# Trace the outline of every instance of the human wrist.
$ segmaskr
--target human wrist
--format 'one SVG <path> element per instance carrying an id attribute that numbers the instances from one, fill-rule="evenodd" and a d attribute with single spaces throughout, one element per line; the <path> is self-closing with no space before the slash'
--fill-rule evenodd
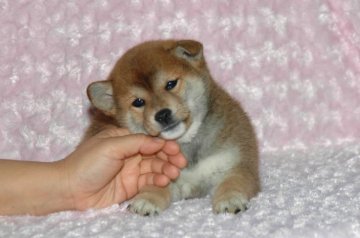
<path id="1" fill-rule="evenodd" d="M 71 183 L 68 169 L 67 164 L 65 158 L 64 160 L 60 160 L 55 162 L 52 162 L 52 166 L 54 171 L 54 186 L 56 186 L 56 190 L 54 194 L 58 194 L 57 195 L 59 206 L 59 211 L 62 210 L 74 210 L 76 209 L 74 199 L 73 192 L 70 185 Z"/>
<path id="2" fill-rule="evenodd" d="M 63 164 L 60 160 L 56 162 L 36 162 L 32 163 L 30 162 L 29 166 L 32 166 L 32 174 L 29 174 L 32 179 L 34 184 L 31 188 L 27 190 L 28 198 L 26 212 L 32 215 L 45 215 L 50 213 L 64 211 L 73 209 L 71 196 L 67 188 L 68 187 L 66 177 L 64 171 Z"/>

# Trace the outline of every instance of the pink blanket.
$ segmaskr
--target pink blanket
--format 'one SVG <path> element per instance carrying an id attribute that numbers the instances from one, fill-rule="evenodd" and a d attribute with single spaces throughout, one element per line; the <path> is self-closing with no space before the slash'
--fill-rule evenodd
<path id="1" fill-rule="evenodd" d="M 326 151 L 330 148 L 348 148 L 360 141 L 360 2 L 356 0 L 306 0 L 298 1 L 276 0 L 263 1 L 259 0 L 193 0 L 189 1 L 153 0 L 149 1 L 143 0 L 121 1 L 114 0 L 72 1 L 50 0 L 0 0 L 0 157 L 29 160 L 53 161 L 63 158 L 76 146 L 88 124 L 88 111 L 89 103 L 85 93 L 86 87 L 92 81 L 105 79 L 119 56 L 132 46 L 149 39 L 182 38 L 197 39 L 203 43 L 209 67 L 215 79 L 242 104 L 251 117 L 256 129 L 263 157 L 271 161 L 272 155 L 300 150 L 306 152 L 321 150 Z M 3 229 L 16 233 L 16 226 L 6 220 Z M 352 195 L 359 197 L 360 187 L 358 178 Z M 351 227 L 357 224 L 356 237 L 360 237 L 359 224 L 350 222 L 345 225 Z M 222 224 L 219 218 L 211 221 L 204 219 L 217 227 Z M 270 224 L 262 233 L 265 237 L 272 232 Z M 359 150 L 351 149 L 355 157 L 359 159 Z M 263 198 L 275 191 L 263 190 Z M 359 162 L 354 165 L 354 169 L 360 170 Z M 324 156 L 330 163 L 332 156 Z M 283 223 L 291 231 L 292 225 Z M 71 221 L 77 220 L 70 216 Z M 60 236 L 65 233 L 55 233 Z"/>

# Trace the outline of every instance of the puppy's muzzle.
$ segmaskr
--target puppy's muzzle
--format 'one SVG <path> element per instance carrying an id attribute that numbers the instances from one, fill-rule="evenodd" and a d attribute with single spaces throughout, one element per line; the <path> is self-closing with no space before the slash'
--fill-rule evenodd
<path id="1" fill-rule="evenodd" d="M 179 123 L 179 122 L 174 120 L 173 117 L 172 112 L 170 109 L 166 108 L 164 109 L 162 109 L 155 114 L 155 120 L 162 126 L 163 130 L 163 131 L 170 130 L 177 126 Z"/>
<path id="2" fill-rule="evenodd" d="M 164 127 L 168 126 L 172 121 L 172 111 L 170 109 L 166 108 L 159 111 L 155 114 L 155 120 L 159 123 Z"/>

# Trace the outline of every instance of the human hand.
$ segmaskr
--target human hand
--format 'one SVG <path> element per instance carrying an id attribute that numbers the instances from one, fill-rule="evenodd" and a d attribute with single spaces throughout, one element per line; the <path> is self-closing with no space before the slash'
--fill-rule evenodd
<path id="1" fill-rule="evenodd" d="M 179 170 L 187 165 L 184 157 L 181 153 L 178 145 L 173 141 L 166 141 L 141 134 L 132 134 L 131 136 L 127 130 L 113 127 L 105 130 L 80 144 L 78 148 L 64 160 L 60 161 L 67 188 L 75 209 L 80 210 L 84 210 L 90 208 L 102 208 L 116 203 L 120 203 L 135 196 L 141 188 L 146 185 L 166 186 L 171 180 L 179 177 Z"/>

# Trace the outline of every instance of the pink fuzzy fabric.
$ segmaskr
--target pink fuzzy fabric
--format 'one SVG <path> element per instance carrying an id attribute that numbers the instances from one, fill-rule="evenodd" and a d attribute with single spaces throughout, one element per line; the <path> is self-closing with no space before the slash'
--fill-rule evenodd
<path id="1" fill-rule="evenodd" d="M 2 157 L 48 161 L 60 159 L 75 147 L 88 123 L 88 101 L 84 90 L 91 81 L 105 79 L 119 56 L 132 46 L 145 40 L 171 38 L 192 38 L 203 42 L 208 63 L 214 77 L 225 89 L 242 102 L 252 119 L 256 129 L 262 151 L 296 148 L 304 149 L 324 145 L 329 146 L 358 141 L 360 137 L 360 101 L 359 18 L 360 6 L 358 1 L 315 1 L 311 0 L 301 1 L 212 1 L 204 0 L 182 1 L 115 1 L 88 1 L 84 0 L 74 1 L 29 1 L 0 1 L 0 80 L 1 96 L 0 150 Z"/>

